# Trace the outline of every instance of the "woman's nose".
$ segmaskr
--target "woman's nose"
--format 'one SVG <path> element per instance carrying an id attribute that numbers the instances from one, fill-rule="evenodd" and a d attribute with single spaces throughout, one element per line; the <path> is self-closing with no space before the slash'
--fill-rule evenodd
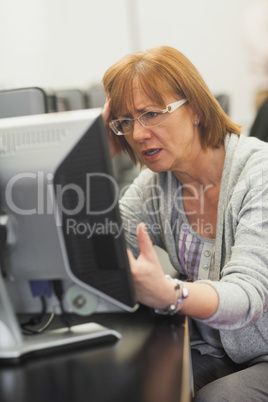
<path id="1" fill-rule="evenodd" d="M 149 139 L 151 138 L 151 134 L 150 129 L 149 129 L 145 127 L 137 120 L 134 121 L 132 136 L 134 141 L 139 142 L 141 142 L 147 139 Z"/>

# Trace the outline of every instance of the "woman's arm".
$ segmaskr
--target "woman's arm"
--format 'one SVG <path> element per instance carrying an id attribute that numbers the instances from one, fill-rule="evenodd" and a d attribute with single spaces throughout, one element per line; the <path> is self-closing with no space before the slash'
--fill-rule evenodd
<path id="1" fill-rule="evenodd" d="M 138 300 L 142 303 L 153 308 L 161 309 L 165 309 L 176 302 L 177 291 L 175 288 L 176 284 L 174 280 L 167 278 L 164 273 L 150 238 L 146 231 L 146 227 L 144 223 L 138 225 L 137 236 L 140 250 L 140 254 L 136 260 L 130 251 L 128 251 L 131 269 L 133 277 Z M 206 283 L 183 283 L 188 289 L 188 297 L 184 299 L 180 312 L 201 319 L 206 319 L 213 315 L 217 310 L 219 302 L 218 294 L 212 286 Z"/>

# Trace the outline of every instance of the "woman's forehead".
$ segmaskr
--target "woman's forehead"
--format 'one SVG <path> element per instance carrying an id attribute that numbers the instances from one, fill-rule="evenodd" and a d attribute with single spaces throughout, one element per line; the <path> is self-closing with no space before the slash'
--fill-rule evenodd
<path id="1" fill-rule="evenodd" d="M 136 79 L 135 79 L 125 87 L 123 92 L 121 96 L 122 101 L 118 103 L 116 109 L 120 108 L 120 114 L 124 114 L 133 113 L 134 111 L 141 110 L 145 107 L 152 106 L 164 107 L 166 100 L 170 94 L 171 91 L 164 90 L 162 85 L 162 89 L 157 83 L 153 86 Z"/>
<path id="2" fill-rule="evenodd" d="M 156 99 L 156 97 L 152 95 L 147 91 L 139 85 L 134 85 L 133 84 L 131 98 L 130 96 L 128 100 L 127 98 L 127 103 L 126 105 L 128 109 L 141 110 L 145 108 L 147 106 L 153 106 L 158 105 L 160 99 Z"/>

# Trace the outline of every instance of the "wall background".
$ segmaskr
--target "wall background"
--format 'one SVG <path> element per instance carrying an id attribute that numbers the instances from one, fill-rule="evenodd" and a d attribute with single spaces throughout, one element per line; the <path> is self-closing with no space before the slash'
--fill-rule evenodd
<path id="1" fill-rule="evenodd" d="M 165 2 L 160 0 L 0 0 L 0 89 L 29 86 L 38 86 L 55 89 L 75 87 L 87 87 L 101 80 L 104 72 L 109 66 L 127 53 L 160 45 L 174 46 L 184 53 L 197 67 L 213 93 L 228 93 L 231 98 L 231 117 L 237 122 L 244 125 L 246 131 L 254 118 L 253 95 L 254 87 L 250 73 L 241 28 L 243 13 L 247 4 L 255 0 L 169 0 Z"/>

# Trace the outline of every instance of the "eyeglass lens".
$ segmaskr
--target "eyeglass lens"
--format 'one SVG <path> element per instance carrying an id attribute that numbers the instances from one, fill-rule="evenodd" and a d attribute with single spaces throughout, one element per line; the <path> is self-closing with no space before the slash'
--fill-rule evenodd
<path id="1" fill-rule="evenodd" d="M 156 110 L 149 111 L 144 113 L 140 116 L 137 119 L 144 127 L 153 127 L 162 124 L 165 119 L 165 113 L 160 109 L 154 109 Z M 124 118 L 126 119 L 122 119 L 114 120 L 112 123 L 113 127 L 119 132 L 126 134 L 130 133 L 133 129 L 134 125 L 134 122 L 136 119 L 130 119 Z"/>

